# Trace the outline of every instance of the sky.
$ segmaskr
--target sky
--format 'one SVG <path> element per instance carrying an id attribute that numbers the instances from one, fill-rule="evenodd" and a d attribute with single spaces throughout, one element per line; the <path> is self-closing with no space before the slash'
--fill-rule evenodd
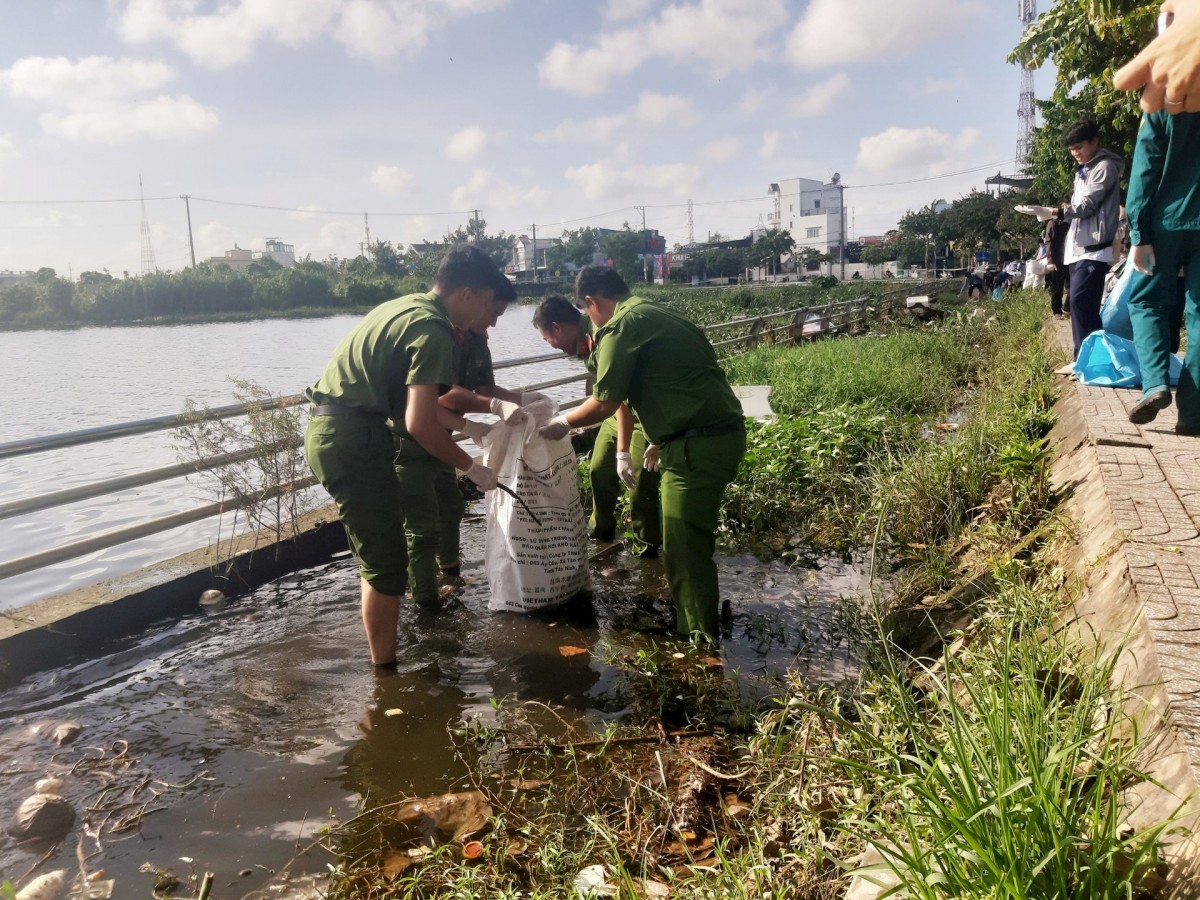
<path id="1" fill-rule="evenodd" d="M 669 245 L 687 241 L 690 198 L 695 236 L 744 236 L 771 212 L 768 184 L 787 178 L 843 179 L 850 239 L 891 229 L 905 211 L 981 189 L 986 175 L 1014 172 L 1020 70 L 1004 61 L 1021 30 L 1016 3 L 991 0 L 287 0 L 0 0 L 0 271 L 52 267 L 63 277 L 94 269 L 139 274 L 142 267 L 142 202 L 157 269 L 178 271 L 190 263 L 186 194 L 198 261 L 236 246 L 260 251 L 267 237 L 294 244 L 299 258 L 356 257 L 366 237 L 400 244 L 437 239 L 479 212 L 489 231 L 556 236 L 564 227 L 642 225 L 662 231 Z M 1037 91 L 1049 93 L 1052 75 L 1038 72 Z"/>

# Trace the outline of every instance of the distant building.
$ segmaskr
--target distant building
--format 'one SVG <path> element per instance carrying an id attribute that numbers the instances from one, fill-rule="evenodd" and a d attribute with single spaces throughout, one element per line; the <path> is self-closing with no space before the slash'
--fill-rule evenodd
<path id="1" fill-rule="evenodd" d="M 561 240 L 557 238 L 537 238 L 535 247 L 533 240 L 527 235 L 514 236 L 513 242 L 512 259 L 510 271 L 514 273 L 531 272 L 538 268 L 546 269 L 546 251 L 553 246 L 560 244 Z"/>
<path id="2" fill-rule="evenodd" d="M 795 243 L 796 252 L 809 248 L 837 259 L 839 247 L 844 240 L 845 211 L 842 206 L 842 187 L 836 180 L 828 184 L 812 179 L 800 178 L 786 179 L 769 186 L 768 194 L 772 203 L 772 209 L 767 218 L 768 226 L 773 229 L 788 230 Z"/>
<path id="3" fill-rule="evenodd" d="M 22 271 L 0 270 L 0 288 L 7 287 L 18 284 L 32 282 L 35 277 L 35 273 L 31 271 Z"/>
<path id="4" fill-rule="evenodd" d="M 223 256 L 205 258 L 203 262 L 209 265 L 222 265 L 239 272 L 245 272 L 254 261 L 269 259 L 286 268 L 295 267 L 294 245 L 284 243 L 274 238 L 267 238 L 264 251 L 253 251 L 239 247 L 235 244 L 233 249 L 225 251 Z"/>

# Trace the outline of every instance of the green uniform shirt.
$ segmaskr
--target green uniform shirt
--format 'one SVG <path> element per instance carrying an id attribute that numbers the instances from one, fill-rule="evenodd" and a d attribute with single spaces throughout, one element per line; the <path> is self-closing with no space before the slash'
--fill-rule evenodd
<path id="1" fill-rule="evenodd" d="M 651 442 L 659 443 L 689 429 L 732 425 L 743 422 L 742 406 L 734 394 L 710 344 L 703 332 L 683 316 L 658 304 L 633 296 L 619 303 L 611 320 L 597 333 L 595 359 L 597 372 L 594 396 L 599 401 L 626 401 L 638 418 Z"/>
<path id="2" fill-rule="evenodd" d="M 596 376 L 596 358 L 595 351 L 596 347 L 593 323 L 587 315 L 580 315 L 577 357 L 584 362 L 585 368 L 594 380 Z"/>
<path id="3" fill-rule="evenodd" d="M 455 384 L 473 392 L 481 388 L 494 388 L 496 384 L 494 374 L 492 357 L 487 337 L 468 329 L 463 336 L 455 345 L 455 369 L 457 376 Z"/>
<path id="4" fill-rule="evenodd" d="M 437 296 L 431 293 L 410 295 L 382 303 L 374 309 L 341 341 L 317 383 L 306 392 L 313 404 L 335 404 L 353 407 L 403 422 L 409 385 L 450 385 L 454 382 L 452 328 L 444 308 Z"/>
<path id="5" fill-rule="evenodd" d="M 1140 127 L 1131 168 L 1126 208 L 1130 224 L 1130 240 L 1133 245 L 1154 244 L 1154 232 L 1159 229 L 1174 231 L 1200 230 L 1200 181 L 1197 177 L 1197 168 L 1200 163 L 1200 113 L 1160 113 L 1145 114 Z"/>

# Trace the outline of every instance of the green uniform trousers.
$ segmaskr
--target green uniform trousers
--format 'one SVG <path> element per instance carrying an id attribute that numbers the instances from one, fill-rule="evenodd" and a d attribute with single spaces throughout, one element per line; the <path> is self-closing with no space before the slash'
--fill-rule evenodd
<path id="1" fill-rule="evenodd" d="M 726 434 L 672 440 L 661 447 L 660 455 L 664 566 L 676 609 L 676 630 L 683 635 L 701 632 L 716 637 L 719 625 L 719 596 L 717 570 L 714 557 L 721 502 L 726 486 L 735 479 L 746 447 L 746 436 L 743 429 Z"/>
<path id="2" fill-rule="evenodd" d="M 414 603 L 433 607 L 439 600 L 438 563 L 448 567 L 459 563 L 459 537 L 464 505 L 454 468 L 432 456 L 415 439 L 397 436 L 395 440 L 394 476 L 399 485 L 399 505 L 407 549 L 409 577 Z"/>
<path id="3" fill-rule="evenodd" d="M 1136 350 L 1141 371 L 1143 394 L 1169 386 L 1168 358 L 1172 345 L 1172 329 L 1178 330 L 1178 273 L 1180 266 L 1186 267 L 1186 288 L 1185 315 L 1188 341 L 1176 397 L 1179 425 L 1191 429 L 1200 429 L 1200 231 L 1178 231 L 1156 230 L 1153 241 L 1156 263 L 1153 275 L 1134 273 L 1129 308 Z"/>
<path id="4" fill-rule="evenodd" d="M 600 425 L 591 455 L 590 472 L 593 500 L 593 507 L 589 523 L 589 527 L 593 535 L 604 532 L 615 533 L 617 524 L 616 511 L 622 485 L 616 471 L 617 423 L 615 416 L 607 419 Z M 635 422 L 630 448 L 636 481 L 630 497 L 631 520 L 634 538 L 643 545 L 658 547 L 662 545 L 662 533 L 659 500 L 659 474 L 645 471 L 641 468 L 647 442 L 642 426 Z"/>
<path id="5" fill-rule="evenodd" d="M 401 596 L 406 588 L 407 552 L 402 540 L 403 522 L 400 510 L 400 492 L 395 474 L 392 434 L 382 419 L 372 419 L 366 416 L 340 417 L 311 416 L 307 424 L 305 438 L 305 454 L 313 472 L 334 500 L 362 578 L 380 593 Z"/>

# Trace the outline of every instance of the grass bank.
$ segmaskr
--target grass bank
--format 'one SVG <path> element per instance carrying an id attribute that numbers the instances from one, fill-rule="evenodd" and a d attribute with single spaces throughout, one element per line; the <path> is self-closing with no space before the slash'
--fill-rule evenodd
<path id="1" fill-rule="evenodd" d="M 952 641 L 919 658 L 887 630 L 887 598 L 861 598 L 854 643 L 865 668 L 856 683 L 819 691 L 792 676 L 767 700 L 750 703 L 709 652 L 668 641 L 617 657 L 632 698 L 629 717 L 599 735 L 530 728 L 527 707 L 501 705 L 498 727 L 466 729 L 457 735 L 472 794 L 488 814 L 456 839 L 425 849 L 388 807 L 372 810 L 328 836 L 344 861 L 333 873 L 332 898 L 386 897 L 562 897 L 831 898 L 843 895 L 852 872 L 886 881 L 908 897 L 1156 897 L 1162 886 L 1156 854 L 1166 826 L 1125 828 L 1124 791 L 1142 779 L 1144 748 L 1120 693 L 1111 687 L 1111 661 L 1069 641 L 1056 618 L 1074 591 L 1056 562 L 1071 529 L 1057 523 L 1045 478 L 1052 395 L 1041 333 L 1042 297 L 1018 294 L 989 322 L 964 318 L 930 331 L 831 343 L 747 358 L 731 365 L 736 375 L 780 385 L 780 422 L 759 428 L 726 520 L 730 537 L 786 527 L 835 544 L 871 539 L 928 583 L 948 583 L 972 564 L 989 564 L 989 586 L 957 612 L 971 622 Z M 773 512 L 750 517 L 772 495 L 781 495 Z M 825 515 L 820 529 L 804 522 Z"/>

